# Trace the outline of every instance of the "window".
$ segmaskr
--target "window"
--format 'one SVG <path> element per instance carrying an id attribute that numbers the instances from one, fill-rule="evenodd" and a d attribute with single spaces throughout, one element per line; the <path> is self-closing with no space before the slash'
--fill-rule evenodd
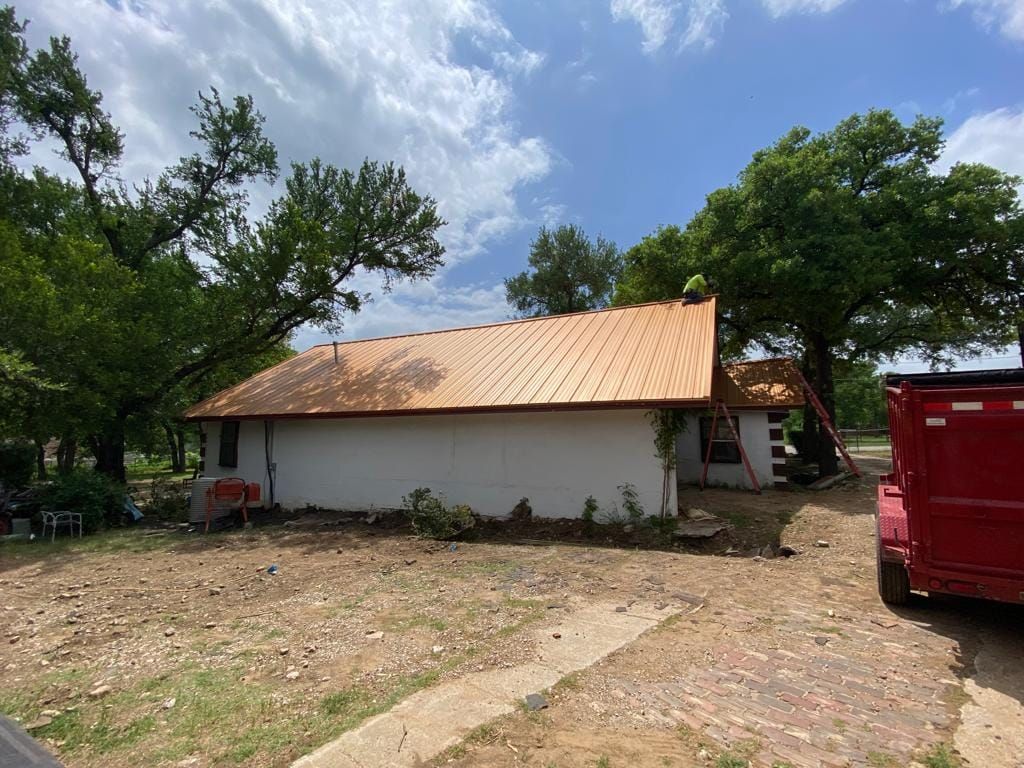
<path id="1" fill-rule="evenodd" d="M 238 439 L 240 422 L 236 421 L 226 421 L 221 424 L 220 436 L 219 459 L 218 464 L 223 467 L 237 467 Z"/>
<path id="2" fill-rule="evenodd" d="M 701 461 L 707 456 L 708 442 L 710 438 L 712 443 L 710 459 L 711 463 L 741 463 L 741 458 L 738 445 L 734 440 L 724 417 L 720 415 L 715 426 L 715 436 L 710 436 L 713 416 L 700 416 L 700 433 Z M 730 417 L 737 434 L 739 436 L 739 425 L 737 417 Z"/>

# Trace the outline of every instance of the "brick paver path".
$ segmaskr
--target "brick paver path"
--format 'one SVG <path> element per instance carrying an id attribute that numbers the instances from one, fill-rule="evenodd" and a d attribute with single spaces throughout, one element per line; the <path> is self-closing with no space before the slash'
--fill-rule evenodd
<path id="1" fill-rule="evenodd" d="M 648 715 L 690 728 L 727 748 L 754 752 L 753 765 L 789 764 L 803 768 L 822 766 L 903 766 L 944 736 L 954 717 L 947 700 L 958 683 L 935 674 L 937 664 L 924 662 L 949 655 L 949 640 L 883 611 L 839 619 L 825 616 L 820 605 L 792 603 L 773 610 L 774 631 L 766 641 L 747 641 L 739 631 L 759 619 L 745 609 L 723 612 L 722 620 L 736 627 L 738 637 L 711 649 L 712 664 L 670 681 L 636 683 L 622 681 L 622 690 L 639 698 L 648 709 Z"/>

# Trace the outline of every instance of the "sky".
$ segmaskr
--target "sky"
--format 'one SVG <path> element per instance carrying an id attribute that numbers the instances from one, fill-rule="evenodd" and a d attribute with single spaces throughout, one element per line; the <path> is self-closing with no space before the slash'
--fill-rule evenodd
<path id="1" fill-rule="evenodd" d="M 41 47 L 50 35 L 70 35 L 91 86 L 103 92 L 105 106 L 126 135 L 123 176 L 137 183 L 194 149 L 188 134 L 196 92 L 215 86 L 224 96 L 248 92 L 266 118 L 265 132 L 277 145 L 281 166 L 315 157 L 353 168 L 365 158 L 402 163 L 414 188 L 435 198 L 448 224 L 442 232 L 447 264 L 429 282 L 401 283 L 385 295 L 372 275 L 359 276 L 357 288 L 374 293 L 374 301 L 347 321 L 341 340 L 498 321 L 509 317 L 502 279 L 525 269 L 531 240 L 540 226 L 573 223 L 626 249 L 663 224 L 685 225 L 711 191 L 732 182 L 757 149 L 769 145 L 795 125 L 826 131 L 847 115 L 887 107 L 907 122 L 919 113 L 945 119 L 947 142 L 940 169 L 959 161 L 981 161 L 1024 176 L 1024 0 L 518 0 L 399 0 L 352 2 L 344 0 L 37 0 L 17 3 L 18 15 L 29 19 L 29 43 Z M 279 186 L 252 190 L 254 216 L 281 190 Z M 329 337 L 307 327 L 292 342 L 300 350 Z M 48 148 L 39 147 L 30 160 L 61 170 Z M 1016 362 L 990 360 L 991 368 Z"/>

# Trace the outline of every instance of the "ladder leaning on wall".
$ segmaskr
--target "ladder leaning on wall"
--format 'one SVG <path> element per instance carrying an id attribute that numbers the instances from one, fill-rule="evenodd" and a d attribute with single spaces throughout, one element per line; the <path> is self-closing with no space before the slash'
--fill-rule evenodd
<path id="1" fill-rule="evenodd" d="M 731 437 L 737 446 L 744 466 L 752 484 L 754 492 L 760 495 L 761 491 L 760 484 L 752 468 L 747 455 L 728 410 L 723 400 L 719 399 L 716 404 L 708 439 L 708 443 L 700 483 L 701 491 L 705 488 L 718 421 L 720 411 L 724 416 L 725 422 L 728 426 Z"/>

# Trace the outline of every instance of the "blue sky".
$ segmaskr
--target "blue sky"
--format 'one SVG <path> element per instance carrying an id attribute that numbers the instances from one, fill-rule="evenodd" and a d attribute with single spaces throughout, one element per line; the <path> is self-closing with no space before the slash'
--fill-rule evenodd
<path id="1" fill-rule="evenodd" d="M 376 300 L 346 325 L 346 339 L 503 319 L 508 313 L 500 280 L 525 268 L 529 242 L 540 224 L 576 223 L 627 248 L 662 224 L 685 224 L 710 191 L 731 181 L 753 153 L 798 123 L 821 131 L 854 112 L 886 106 L 908 121 L 919 113 L 944 117 L 950 144 L 941 164 L 978 159 L 1024 175 L 1024 0 L 552 0 L 548 2 L 489 2 L 485 0 L 394 0 L 388 4 L 331 0 L 249 0 L 243 3 L 193 3 L 170 0 L 56 0 L 17 5 L 19 13 L 31 19 L 30 41 L 39 46 L 49 34 L 70 34 L 92 84 L 104 91 L 107 107 L 126 133 L 125 177 L 137 181 L 188 150 L 189 107 L 197 90 L 215 84 L 223 93 L 250 92 L 267 118 L 266 132 L 278 145 L 283 165 L 315 155 L 344 166 L 367 157 L 402 161 L 416 187 L 435 196 L 450 223 L 444 234 L 450 264 L 429 284 L 404 285 L 382 297 L 374 279 L 360 278 L 359 287 L 377 293 Z M 255 215 L 277 191 L 258 188 L 252 193 Z M 295 340 L 300 349 L 327 337 L 309 328 Z M 50 154 L 38 151 L 32 160 L 60 168 Z"/>

